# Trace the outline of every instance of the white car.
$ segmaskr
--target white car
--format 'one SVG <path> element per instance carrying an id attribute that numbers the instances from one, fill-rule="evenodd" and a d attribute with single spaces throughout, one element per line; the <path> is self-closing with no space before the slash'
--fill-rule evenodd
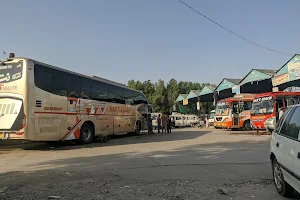
<path id="1" fill-rule="evenodd" d="M 278 122 L 272 134 L 270 158 L 272 163 L 273 176 L 275 185 L 278 192 L 280 194 L 287 197 L 291 197 L 295 191 L 300 192 L 300 137 L 299 133 L 300 129 L 300 104 L 292 106 L 287 109 L 278 121 Z"/>

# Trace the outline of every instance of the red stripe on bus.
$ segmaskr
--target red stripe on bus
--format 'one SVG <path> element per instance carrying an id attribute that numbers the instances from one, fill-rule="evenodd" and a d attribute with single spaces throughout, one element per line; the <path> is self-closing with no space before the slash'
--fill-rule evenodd
<path id="1" fill-rule="evenodd" d="M 107 114 L 87 114 L 77 113 L 73 113 L 57 112 L 33 112 L 36 114 L 55 114 L 70 115 L 82 115 L 97 116 L 107 115 L 110 116 L 135 116 L 133 115 L 123 115 Z"/>
<path id="2" fill-rule="evenodd" d="M 62 140 L 66 138 L 68 135 L 69 134 L 70 134 L 81 121 L 80 119 L 75 125 L 76 126 L 72 126 L 74 127 L 68 132 L 67 133 L 63 138 L 62 136 Z M 77 128 L 78 128 L 78 127 L 77 126 Z"/>

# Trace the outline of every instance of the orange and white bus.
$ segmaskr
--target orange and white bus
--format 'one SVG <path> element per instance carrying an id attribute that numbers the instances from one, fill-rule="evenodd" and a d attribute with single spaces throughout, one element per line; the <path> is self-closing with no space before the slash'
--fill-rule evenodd
<path id="1" fill-rule="evenodd" d="M 233 97 L 224 99 L 219 101 L 217 104 L 215 113 L 214 118 L 214 127 L 216 128 L 237 129 L 242 128 L 245 130 L 251 130 L 250 121 L 250 113 L 252 102 L 255 96 L 255 94 L 238 94 Z"/>
<path id="2" fill-rule="evenodd" d="M 300 92 L 284 92 L 280 91 L 282 92 L 271 92 L 260 94 L 257 95 L 253 101 L 251 112 L 251 125 L 253 129 L 258 130 L 264 130 L 266 129 L 272 132 L 274 129 L 278 120 L 279 116 L 279 111 L 281 110 L 285 110 L 288 106 L 300 103 Z"/>
<path id="3" fill-rule="evenodd" d="M 35 141 L 52 141 L 79 140 L 83 143 L 91 143 L 95 137 L 105 137 L 112 134 L 120 134 L 133 132 L 138 133 L 147 127 L 146 120 L 146 116 L 150 112 L 146 97 L 142 92 L 131 89 L 121 84 L 97 77 L 91 77 L 46 64 L 27 58 L 15 58 L 12 56 L 5 61 L 0 62 L 0 139 L 19 139 Z"/>

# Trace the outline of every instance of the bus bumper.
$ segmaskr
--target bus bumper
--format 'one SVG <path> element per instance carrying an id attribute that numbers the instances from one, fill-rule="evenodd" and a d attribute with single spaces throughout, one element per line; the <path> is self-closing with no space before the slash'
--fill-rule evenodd
<path id="1" fill-rule="evenodd" d="M 13 139 L 17 139 L 22 140 L 26 139 L 24 137 L 24 132 L 0 132 L 0 140 Z"/>
<path id="2" fill-rule="evenodd" d="M 220 128 L 227 129 L 231 128 L 231 123 L 229 122 L 214 122 L 214 127 Z"/>

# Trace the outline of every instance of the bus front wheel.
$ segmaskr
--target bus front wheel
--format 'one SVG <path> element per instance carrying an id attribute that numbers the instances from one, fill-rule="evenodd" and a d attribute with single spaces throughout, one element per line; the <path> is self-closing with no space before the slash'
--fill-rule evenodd
<path id="1" fill-rule="evenodd" d="M 137 121 L 135 127 L 135 133 L 136 135 L 140 134 L 141 130 L 141 122 L 139 121 Z"/>
<path id="2" fill-rule="evenodd" d="M 248 121 L 247 119 L 244 123 L 244 126 L 243 127 L 245 131 L 249 131 L 252 130 L 250 123 L 249 119 Z"/>
<path id="3" fill-rule="evenodd" d="M 93 141 L 94 137 L 94 128 L 93 124 L 89 123 L 84 123 L 81 128 L 80 131 L 80 139 L 81 143 L 86 144 L 91 143 Z"/>

